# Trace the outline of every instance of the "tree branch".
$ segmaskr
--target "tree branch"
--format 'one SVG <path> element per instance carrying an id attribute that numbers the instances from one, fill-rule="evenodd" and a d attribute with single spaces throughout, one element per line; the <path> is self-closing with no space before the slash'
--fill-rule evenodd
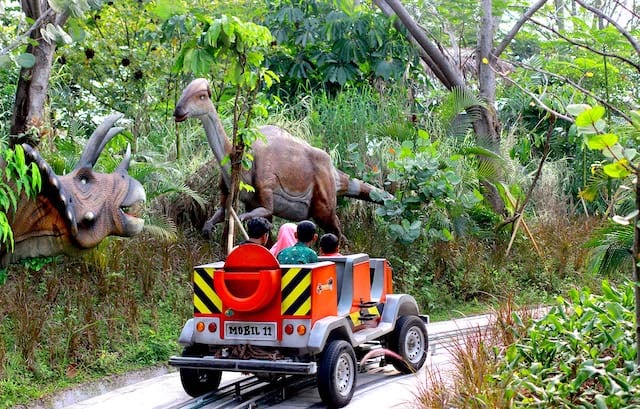
<path id="1" fill-rule="evenodd" d="M 534 189 L 541 175 L 544 164 L 550 152 L 550 141 L 553 131 L 556 118 L 554 114 L 550 114 L 549 126 L 547 132 L 543 149 L 543 154 L 531 184 L 528 189 L 524 199 L 521 204 L 514 209 L 514 215 L 499 224 L 496 230 L 499 230 L 508 224 L 512 223 L 520 218 L 532 195 Z"/>
<path id="2" fill-rule="evenodd" d="M 497 59 L 515 37 L 521 28 L 530 17 L 542 7 L 548 0 L 539 0 L 529 8 L 514 25 L 501 42 L 493 51 L 493 54 Z"/>
<path id="3" fill-rule="evenodd" d="M 632 46 L 638 55 L 640 57 L 640 45 L 635 39 L 635 38 L 613 19 L 609 16 L 602 12 L 601 10 L 586 4 L 581 0 L 575 0 L 575 2 L 584 8 L 588 10 L 599 17 L 606 20 L 618 30 L 627 40 Z"/>
<path id="4" fill-rule="evenodd" d="M 376 4 L 384 3 L 392 9 L 409 32 L 415 39 L 420 46 L 430 58 L 437 68 L 441 71 L 443 78 L 439 78 L 443 84 L 449 89 L 456 87 L 464 87 L 465 83 L 460 73 L 456 72 L 447 59 L 437 46 L 428 39 L 423 30 L 421 30 L 402 4 L 397 0 L 376 0 Z"/>
<path id="5" fill-rule="evenodd" d="M 549 107 L 533 93 L 527 90 L 516 82 L 510 78 L 506 75 L 496 71 L 496 73 L 502 77 L 502 78 L 510 83 L 515 86 L 523 92 L 531 97 L 540 107 L 554 116 L 563 119 L 572 123 L 574 122 L 573 118 L 562 114 L 556 111 Z"/>
<path id="6" fill-rule="evenodd" d="M 446 84 L 446 77 L 431 58 L 420 45 L 412 34 L 407 31 L 406 35 L 409 41 L 416 47 L 423 62 L 443 84 Z M 392 8 L 387 4 L 385 0 L 375 0 L 375 4 L 379 7 L 382 12 L 389 17 L 393 17 L 396 15 Z M 398 31 L 402 32 L 407 30 L 398 19 L 394 19 L 393 25 Z"/>
<path id="7" fill-rule="evenodd" d="M 565 41 L 571 44 L 587 50 L 593 53 L 604 57 L 608 57 L 622 61 L 628 64 L 633 67 L 640 72 L 640 65 L 635 63 L 631 60 L 616 54 L 614 54 L 603 51 L 598 50 L 586 44 L 581 43 L 570 38 L 556 30 L 556 29 L 534 19 L 530 19 L 531 22 L 553 33 Z"/>
<path id="8" fill-rule="evenodd" d="M 624 118 L 628 122 L 632 124 L 631 118 L 623 112 L 605 100 L 599 97 L 568 78 L 548 71 L 542 69 L 536 68 L 527 64 L 519 62 L 510 61 L 511 64 L 552 77 L 560 79 L 584 94 L 589 96 L 597 101 L 602 105 Z"/>
<path id="9" fill-rule="evenodd" d="M 33 24 L 26 32 L 19 36 L 10 44 L 6 47 L 0 50 L 0 56 L 7 54 L 15 48 L 19 47 L 25 39 L 29 37 L 34 30 L 38 29 L 42 26 L 43 22 L 54 15 L 54 9 L 48 8 L 45 13 L 41 14 L 38 18 Z"/>

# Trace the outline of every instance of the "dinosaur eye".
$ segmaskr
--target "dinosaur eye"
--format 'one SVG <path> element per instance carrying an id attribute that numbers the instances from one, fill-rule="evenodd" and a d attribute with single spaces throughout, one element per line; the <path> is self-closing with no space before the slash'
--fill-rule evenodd
<path id="1" fill-rule="evenodd" d="M 81 169 L 76 176 L 76 181 L 81 185 L 87 185 L 93 182 L 93 175 L 92 175 L 90 170 L 88 169 Z"/>
<path id="2" fill-rule="evenodd" d="M 204 95 L 200 95 L 199 98 L 201 100 L 205 100 L 205 96 Z"/>

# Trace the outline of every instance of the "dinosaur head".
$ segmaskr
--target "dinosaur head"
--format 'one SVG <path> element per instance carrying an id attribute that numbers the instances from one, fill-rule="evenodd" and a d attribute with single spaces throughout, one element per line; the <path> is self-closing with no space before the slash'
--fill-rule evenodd
<path id="1" fill-rule="evenodd" d="M 216 111 L 211 100 L 211 90 L 208 81 L 203 78 L 199 78 L 192 81 L 184 90 L 181 97 L 176 106 L 173 115 L 176 122 L 181 122 L 191 117 L 198 117 L 203 116 Z"/>
<path id="2" fill-rule="evenodd" d="M 123 129 L 111 127 L 122 115 L 112 115 L 106 119 L 104 123 L 96 129 L 86 146 L 78 163 L 72 172 L 59 177 L 37 151 L 28 145 L 23 145 L 26 161 L 37 163 L 42 179 L 42 189 L 35 200 L 21 199 L 10 223 L 14 232 L 15 247 L 13 253 L 5 256 L 2 261 L 5 265 L 7 256 L 12 262 L 27 257 L 55 255 L 61 253 L 72 253 L 76 250 L 93 248 L 109 235 L 130 237 L 142 232 L 145 220 L 136 217 L 147 197 L 141 184 L 127 173 L 132 153 L 129 146 L 122 162 L 114 172 L 108 174 L 95 172 L 93 168 L 100 154 L 109 140 Z"/>

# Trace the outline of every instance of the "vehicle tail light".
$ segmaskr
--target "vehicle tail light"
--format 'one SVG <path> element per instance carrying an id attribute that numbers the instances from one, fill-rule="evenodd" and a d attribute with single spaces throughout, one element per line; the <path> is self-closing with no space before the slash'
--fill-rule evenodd
<path id="1" fill-rule="evenodd" d="M 286 334 L 288 335 L 292 335 L 294 329 L 292 324 L 287 324 L 284 328 Z"/>
<path id="2" fill-rule="evenodd" d="M 297 326 L 297 331 L 298 335 L 305 335 L 307 330 L 306 326 L 301 324 Z"/>
<path id="3" fill-rule="evenodd" d="M 205 326 L 204 322 L 200 321 L 198 321 L 196 325 L 196 330 L 199 332 L 203 332 L 205 328 Z"/>
<path id="4" fill-rule="evenodd" d="M 213 333 L 217 331 L 217 326 L 215 322 L 212 322 L 208 324 L 208 328 L 209 332 Z"/>

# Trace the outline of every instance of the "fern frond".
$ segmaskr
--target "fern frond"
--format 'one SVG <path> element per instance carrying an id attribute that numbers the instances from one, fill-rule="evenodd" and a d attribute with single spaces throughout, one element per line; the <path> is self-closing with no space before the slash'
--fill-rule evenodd
<path id="1" fill-rule="evenodd" d="M 165 215 L 158 214 L 151 216 L 147 219 L 145 221 L 144 231 L 158 239 L 167 242 L 176 242 L 178 230 L 174 221 Z"/>

